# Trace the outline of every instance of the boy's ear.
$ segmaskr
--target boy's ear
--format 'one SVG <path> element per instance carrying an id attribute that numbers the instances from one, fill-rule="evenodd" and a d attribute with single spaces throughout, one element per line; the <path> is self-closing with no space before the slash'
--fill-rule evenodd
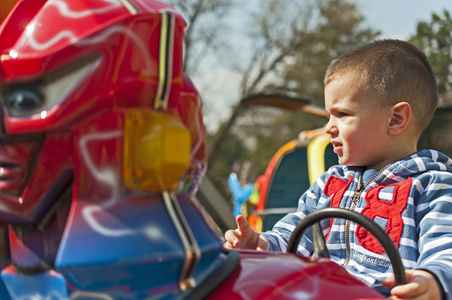
<path id="1" fill-rule="evenodd" d="M 410 122 L 412 116 L 412 112 L 410 104 L 406 102 L 400 102 L 391 107 L 391 119 L 389 123 L 388 130 L 389 133 L 395 135 L 400 133 L 404 131 L 409 123 L 409 120 Z"/>

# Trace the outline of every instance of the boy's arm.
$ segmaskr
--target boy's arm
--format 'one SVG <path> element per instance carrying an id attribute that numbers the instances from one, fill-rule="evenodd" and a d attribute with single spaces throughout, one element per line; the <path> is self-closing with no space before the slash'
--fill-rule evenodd
<path id="1" fill-rule="evenodd" d="M 291 213 L 282 218 L 274 227 L 272 231 L 268 231 L 263 233 L 255 231 L 251 229 L 243 216 L 238 216 L 236 220 L 238 228 L 234 230 L 228 230 L 224 235 L 226 242 L 223 247 L 230 249 L 236 248 L 245 249 L 251 249 L 277 251 L 284 252 L 286 249 L 288 241 L 295 227 L 300 221 L 305 216 L 319 208 L 318 206 L 319 200 L 323 193 L 324 184 L 331 174 L 328 172 L 335 167 L 326 172 L 315 182 L 311 186 L 299 199 L 297 213 Z M 310 239 L 305 236 L 300 243 L 299 251 L 304 255 L 309 255 L 312 251 L 312 244 Z M 329 206 L 329 202 L 325 202 L 325 206 Z M 310 232 L 306 234 L 309 236 Z"/>
<path id="2" fill-rule="evenodd" d="M 419 200 L 416 204 L 416 225 L 419 233 L 418 242 L 419 257 L 415 269 L 427 271 L 433 275 L 432 277 L 445 294 L 445 299 L 451 299 L 452 295 L 452 174 L 445 172 L 433 172 L 432 179 L 427 185 L 424 181 L 422 185 L 425 187 Z"/>
<path id="3" fill-rule="evenodd" d="M 330 175 L 328 172 L 325 172 L 317 181 L 313 183 L 309 189 L 300 197 L 298 204 L 297 212 L 288 214 L 275 224 L 275 225 L 271 231 L 263 232 L 261 235 L 265 237 L 269 242 L 269 251 L 276 251 L 285 252 L 287 247 L 288 241 L 292 233 L 296 226 L 305 216 L 319 208 L 318 205 L 320 197 L 323 195 L 323 189 L 324 183 Z M 310 230 L 309 230 L 301 240 L 297 251 L 306 256 L 309 256 L 313 250 L 310 234 Z M 327 207 L 330 204 L 326 203 Z"/>

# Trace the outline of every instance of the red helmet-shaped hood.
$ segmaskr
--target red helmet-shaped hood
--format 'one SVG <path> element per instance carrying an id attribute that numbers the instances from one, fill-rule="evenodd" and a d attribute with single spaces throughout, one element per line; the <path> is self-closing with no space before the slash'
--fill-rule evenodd
<path id="1" fill-rule="evenodd" d="M 1 103 L 0 150 L 0 166 L 4 172 L 0 176 L 0 220 L 18 222 L 39 220 L 49 209 L 62 189 L 73 184 L 75 197 L 96 201 L 120 197 L 125 194 L 120 189 L 112 191 L 110 187 L 121 187 L 125 111 L 133 109 L 137 111 L 161 110 L 182 122 L 191 144 L 190 164 L 179 186 L 193 194 L 205 169 L 205 141 L 198 93 L 183 72 L 183 33 L 186 23 L 172 7 L 157 1 L 139 0 L 23 0 L 18 3 L 0 27 L 0 99 Z M 107 177 L 114 178 L 114 183 L 102 181 Z M 151 160 L 154 153 L 148 152 Z M 143 157 L 147 159 L 146 148 Z"/>
<path id="2" fill-rule="evenodd" d="M 133 1 L 107 0 L 78 1 L 60 0 L 27 0 L 18 3 L 0 29 L 0 52 L 1 58 L 0 87 L 5 108 L 4 130 L 8 133 L 14 134 L 23 132 L 59 129 L 63 126 L 73 124 L 81 115 L 113 105 L 134 106 L 151 105 L 157 89 L 158 73 L 159 45 L 161 13 L 167 11 L 176 16 L 175 27 L 175 40 L 180 41 L 186 24 L 174 9 L 160 2 L 140 0 Z M 172 79 L 169 106 L 177 106 L 178 99 L 182 84 L 182 43 L 175 43 L 172 52 Z M 17 97 L 17 91 L 26 88 L 25 93 Z"/>

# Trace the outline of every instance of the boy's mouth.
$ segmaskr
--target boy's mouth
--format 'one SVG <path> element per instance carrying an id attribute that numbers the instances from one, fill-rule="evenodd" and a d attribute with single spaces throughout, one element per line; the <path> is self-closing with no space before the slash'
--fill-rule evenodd
<path id="1" fill-rule="evenodd" d="M 337 155 L 337 151 L 338 153 L 342 148 L 342 144 L 337 142 L 331 141 L 331 145 L 332 143 L 334 150 L 333 150 Z"/>

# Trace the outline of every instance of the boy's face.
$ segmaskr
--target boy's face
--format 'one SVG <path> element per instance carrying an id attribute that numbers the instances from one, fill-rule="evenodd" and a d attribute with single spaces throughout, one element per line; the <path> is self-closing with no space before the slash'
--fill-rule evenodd
<path id="1" fill-rule="evenodd" d="M 330 117 L 325 131 L 330 135 L 331 142 L 334 147 L 334 151 L 338 156 L 341 164 L 349 166 L 365 166 L 368 168 L 380 169 L 385 164 L 388 150 L 389 135 L 387 129 L 391 120 L 390 107 L 386 108 L 378 105 L 377 100 L 372 98 L 367 94 L 362 91 L 360 83 L 351 75 L 345 75 L 339 77 L 328 83 L 325 87 L 325 107 Z"/>

